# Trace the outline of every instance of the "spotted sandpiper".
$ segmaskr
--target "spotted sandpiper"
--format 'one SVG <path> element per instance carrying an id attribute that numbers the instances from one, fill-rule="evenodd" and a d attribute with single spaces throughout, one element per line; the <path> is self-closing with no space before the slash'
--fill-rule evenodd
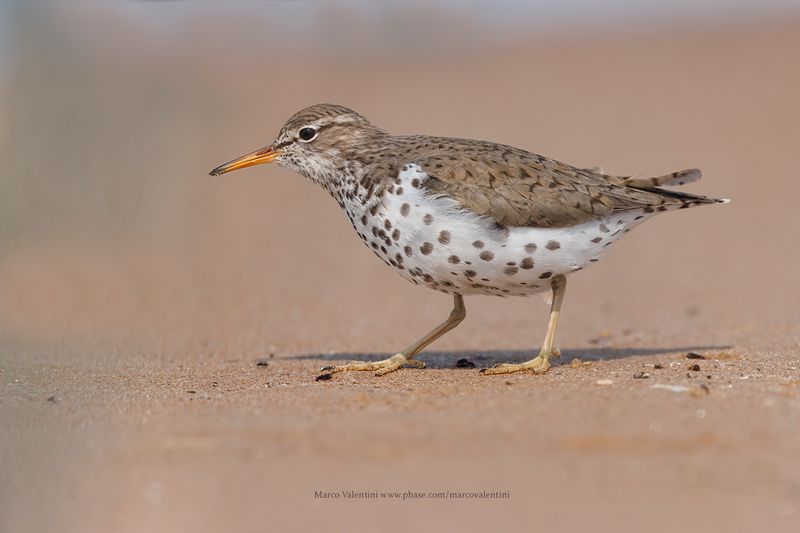
<path id="1" fill-rule="evenodd" d="M 284 125 L 273 143 L 212 170 L 214 176 L 249 166 L 271 162 L 293 170 L 325 188 L 344 211 L 359 237 L 379 258 L 410 282 L 453 295 L 454 305 L 449 317 L 433 330 L 392 357 L 375 362 L 355 362 L 322 368 L 329 373 L 363 369 L 382 376 L 403 366 L 425 367 L 413 357 L 435 340 L 458 325 L 466 317 L 463 295 L 523 296 L 552 290 L 550 321 L 539 355 L 523 363 L 498 365 L 481 371 L 486 374 L 503 374 L 526 370 L 541 374 L 549 368 L 549 359 L 556 354 L 554 336 L 569 274 L 599 260 L 611 245 L 650 216 L 665 211 L 728 201 L 661 189 L 696 181 L 702 176 L 698 169 L 685 170 L 654 178 L 610 176 L 598 170 L 575 167 L 514 147 L 483 141 L 425 136 L 394 136 L 376 127 L 358 113 L 336 104 L 318 104 L 297 112 Z"/>

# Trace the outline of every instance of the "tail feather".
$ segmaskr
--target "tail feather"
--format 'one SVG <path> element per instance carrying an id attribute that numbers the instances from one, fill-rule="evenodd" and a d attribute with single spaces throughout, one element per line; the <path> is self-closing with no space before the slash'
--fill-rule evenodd
<path id="1" fill-rule="evenodd" d="M 649 206 L 644 210 L 657 211 L 686 208 L 700 205 L 722 203 L 728 203 L 730 199 L 718 199 L 705 196 L 686 193 L 660 188 L 664 186 L 679 186 L 699 180 L 702 175 L 700 169 L 688 169 L 657 177 L 645 178 L 631 177 L 623 178 L 623 185 L 630 187 L 658 194 L 662 199 L 662 204 L 657 206 Z M 671 201 L 665 203 L 667 199 Z"/>
<path id="2" fill-rule="evenodd" d="M 679 208 L 686 208 L 700 205 L 729 203 L 730 199 L 719 199 L 705 196 L 686 193 L 665 189 L 656 188 L 650 188 L 649 191 L 658 193 L 663 198 L 673 200 L 670 203 L 672 209 Z M 654 210 L 662 210 L 660 205 Z"/>
<path id="3" fill-rule="evenodd" d="M 643 188 L 645 189 L 664 186 L 678 186 L 697 181 L 703 176 L 699 169 L 689 169 L 671 173 L 663 176 L 646 178 L 630 177 L 624 179 L 624 185 L 635 188 Z"/>

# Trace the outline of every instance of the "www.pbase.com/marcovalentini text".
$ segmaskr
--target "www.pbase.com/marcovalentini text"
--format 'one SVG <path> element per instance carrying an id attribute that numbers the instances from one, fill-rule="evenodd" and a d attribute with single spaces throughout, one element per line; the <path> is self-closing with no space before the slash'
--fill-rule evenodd
<path id="1" fill-rule="evenodd" d="M 402 500 L 415 499 L 510 499 L 510 491 L 438 491 L 430 492 L 406 491 L 402 492 L 390 491 L 385 492 L 381 491 L 355 491 L 351 490 L 333 491 L 321 491 L 315 490 L 314 495 L 314 499 L 398 499 Z"/>

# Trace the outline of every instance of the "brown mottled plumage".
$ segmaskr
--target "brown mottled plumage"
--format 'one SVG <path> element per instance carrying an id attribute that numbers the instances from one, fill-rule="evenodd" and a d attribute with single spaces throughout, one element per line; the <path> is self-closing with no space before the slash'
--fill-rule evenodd
<path id="1" fill-rule="evenodd" d="M 341 206 L 361 239 L 379 258 L 411 282 L 454 295 L 454 309 L 446 322 L 395 356 L 373 363 L 356 362 L 329 368 L 331 372 L 350 370 L 375 370 L 382 375 L 405 365 L 420 366 L 413 356 L 464 318 L 463 294 L 525 295 L 550 289 L 553 293 L 550 324 L 540 355 L 528 362 L 485 369 L 490 375 L 524 370 L 545 371 L 553 354 L 553 338 L 568 275 L 595 261 L 618 239 L 657 212 L 725 201 L 659 188 L 699 180 L 700 170 L 686 170 L 655 178 L 617 177 L 597 171 L 575 167 L 517 148 L 485 141 L 423 136 L 393 136 L 376 127 L 354 111 L 338 105 L 319 104 L 292 115 L 271 145 L 212 170 L 213 175 L 272 160 L 296 171 L 326 188 Z"/>
<path id="2" fill-rule="evenodd" d="M 563 227 L 578 224 L 619 211 L 647 208 L 655 210 L 663 206 L 684 206 L 716 202 L 716 200 L 655 188 L 661 178 L 634 179 L 617 177 L 571 166 L 543 156 L 505 145 L 483 141 L 421 136 L 393 136 L 390 148 L 381 151 L 381 163 L 369 175 L 383 183 L 388 183 L 396 177 L 396 169 L 404 163 L 414 161 L 429 177 L 425 188 L 434 194 L 442 194 L 454 199 L 465 208 L 479 215 L 488 217 L 502 226 Z M 698 170 L 688 170 L 670 175 L 671 180 L 680 175 L 700 174 Z"/>

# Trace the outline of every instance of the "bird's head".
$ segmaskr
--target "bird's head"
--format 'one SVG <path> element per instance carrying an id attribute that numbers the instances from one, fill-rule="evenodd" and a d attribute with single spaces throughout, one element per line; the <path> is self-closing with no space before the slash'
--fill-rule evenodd
<path id="1" fill-rule="evenodd" d="M 385 135 L 383 131 L 373 126 L 361 115 L 345 107 L 332 104 L 318 104 L 297 112 L 284 124 L 275 140 L 269 146 L 247 154 L 214 169 L 210 174 L 214 176 L 242 168 L 259 164 L 272 162 L 295 171 L 306 177 L 324 185 L 326 181 L 338 173 L 345 171 L 353 153 L 363 144 L 376 136 Z"/>

